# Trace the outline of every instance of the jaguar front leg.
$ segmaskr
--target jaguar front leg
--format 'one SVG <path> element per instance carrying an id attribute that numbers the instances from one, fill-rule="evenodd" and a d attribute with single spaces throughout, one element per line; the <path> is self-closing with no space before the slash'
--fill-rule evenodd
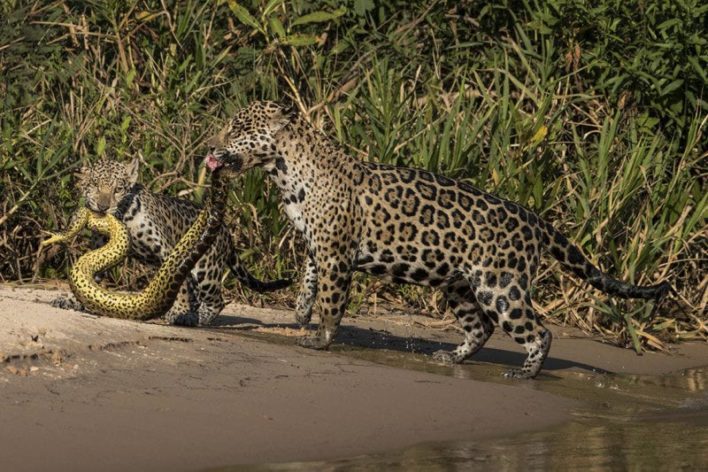
<path id="1" fill-rule="evenodd" d="M 84 306 L 72 295 L 66 296 L 60 296 L 53 299 L 50 303 L 51 307 L 82 312 L 87 312 Z"/>
<path id="2" fill-rule="evenodd" d="M 300 290 L 297 301 L 295 318 L 298 323 L 303 326 L 308 325 L 311 319 L 313 309 L 317 296 L 318 288 L 317 265 L 314 257 L 310 254 L 307 260 Z"/>
<path id="3" fill-rule="evenodd" d="M 349 299 L 349 288 L 351 284 L 353 267 L 354 253 L 352 244 L 352 250 L 342 254 L 337 249 L 322 250 L 318 252 L 315 258 L 317 266 L 317 298 L 320 311 L 320 323 L 314 335 L 302 337 L 297 343 L 301 346 L 313 349 L 325 349 L 332 343 L 346 310 Z"/>

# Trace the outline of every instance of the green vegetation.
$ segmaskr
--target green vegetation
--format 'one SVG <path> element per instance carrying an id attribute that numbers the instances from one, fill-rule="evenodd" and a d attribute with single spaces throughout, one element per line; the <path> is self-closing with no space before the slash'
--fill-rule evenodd
<path id="1" fill-rule="evenodd" d="M 708 112 L 706 82 L 708 5 L 698 0 L 559 0 L 437 1 L 359 0 L 308 2 L 303 0 L 203 1 L 146 0 L 38 1 L 4 0 L 0 5 L 0 269 L 2 280 L 27 280 L 33 277 L 63 276 L 72 256 L 38 254 L 40 229 L 63 227 L 79 199 L 72 175 L 84 162 L 106 155 L 120 159 L 143 158 L 143 180 L 151 189 L 200 198 L 204 176 L 198 169 L 204 141 L 237 108 L 253 99 L 291 100 L 311 120 L 360 158 L 426 168 L 462 179 L 530 207 L 552 221 L 612 276 L 642 284 L 670 280 L 680 295 L 654 309 L 653 303 L 611 300 L 561 273 L 551 260 L 541 271 L 537 301 L 546 317 L 596 331 L 628 344 L 662 347 L 667 340 L 708 338 L 707 286 L 708 213 L 706 127 Z M 302 248 L 277 207 L 278 195 L 256 170 L 238 180 L 231 195 L 231 218 L 247 262 L 262 277 L 294 272 L 301 262 Z M 435 294 L 420 288 L 395 288 L 361 277 L 354 297 L 359 307 L 369 297 L 402 298 L 414 307 L 436 315 Z M 118 283 L 144 278 L 144 273 L 130 265 Z"/>

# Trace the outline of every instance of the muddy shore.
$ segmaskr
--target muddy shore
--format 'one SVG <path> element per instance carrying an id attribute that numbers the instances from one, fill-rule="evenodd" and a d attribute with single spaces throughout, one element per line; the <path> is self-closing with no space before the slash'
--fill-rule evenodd
<path id="1" fill-rule="evenodd" d="M 496 376 L 509 366 L 520 366 L 524 356 L 520 348 L 497 333 L 470 365 L 460 366 L 459 375 L 442 375 L 368 360 L 384 353 L 393 358 L 399 353 L 419 352 L 416 362 L 435 364 L 427 356 L 436 349 L 453 347 L 461 335 L 424 317 L 385 314 L 346 319 L 336 346 L 324 353 L 295 347 L 294 336 L 300 334 L 291 312 L 229 304 L 213 329 L 191 329 L 94 317 L 87 314 L 53 308 L 47 302 L 65 291 L 0 286 L 0 405 L 0 470 L 200 470 L 228 465 L 331 460 L 403 448 L 433 441 L 473 440 L 506 437 L 524 431 L 539 430 L 568 421 L 584 399 L 557 395 L 536 387 L 543 382 L 554 382 L 563 372 L 658 374 L 708 365 L 708 344 L 681 344 L 672 355 L 651 352 L 641 355 L 592 340 L 573 330 L 554 327 L 554 344 L 542 375 L 536 381 L 483 381 L 486 375 Z"/>

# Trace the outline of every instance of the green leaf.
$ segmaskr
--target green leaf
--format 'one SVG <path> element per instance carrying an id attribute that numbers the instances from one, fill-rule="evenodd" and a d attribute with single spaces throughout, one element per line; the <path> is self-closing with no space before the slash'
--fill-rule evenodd
<path id="1" fill-rule="evenodd" d="M 227 0 L 228 5 L 231 10 L 239 21 L 246 25 L 250 26 L 262 33 L 265 33 L 263 29 L 256 19 L 254 18 L 246 8 L 240 5 L 234 0 Z"/>
<path id="2" fill-rule="evenodd" d="M 104 154 L 106 147 L 106 140 L 105 136 L 101 136 L 98 140 L 98 141 L 96 149 L 96 155 L 101 156 Z"/>
<path id="3" fill-rule="evenodd" d="M 310 23 L 314 23 L 327 22 L 343 16 L 347 11 L 346 7 L 341 7 L 332 12 L 318 11 L 307 14 L 300 17 L 294 20 L 291 24 L 291 26 L 295 26 Z"/>
<path id="4" fill-rule="evenodd" d="M 344 39 L 340 39 L 331 49 L 329 55 L 334 55 L 339 54 L 347 49 L 350 45 L 348 41 Z"/>
<path id="5" fill-rule="evenodd" d="M 279 39 L 283 39 L 286 35 L 284 28 L 281 21 L 275 16 L 274 16 L 269 19 L 271 29 L 277 36 Z"/>
<path id="6" fill-rule="evenodd" d="M 135 77 L 137 73 L 136 69 L 134 67 L 129 70 L 129 71 L 125 78 L 126 85 L 130 88 L 132 85 Z"/>
<path id="7" fill-rule="evenodd" d="M 663 22 L 657 26 L 658 31 L 659 30 L 664 30 L 678 24 L 682 23 L 682 22 L 680 18 L 673 18 Z"/>
<path id="8" fill-rule="evenodd" d="M 130 125 L 132 119 L 130 115 L 126 115 L 123 119 L 120 126 L 120 132 L 124 134 L 128 129 Z"/>
<path id="9" fill-rule="evenodd" d="M 662 95 L 667 95 L 671 93 L 683 85 L 684 81 L 683 79 L 676 79 L 670 83 L 665 87 L 664 88 L 662 92 Z"/>
<path id="10" fill-rule="evenodd" d="M 263 10 L 261 17 L 262 21 L 263 20 L 271 14 L 277 8 L 282 4 L 284 3 L 284 0 L 270 0 L 269 2 Z"/>
<path id="11" fill-rule="evenodd" d="M 318 39 L 316 35 L 302 34 L 293 34 L 286 37 L 281 43 L 295 47 L 308 46 L 318 43 Z"/>
<path id="12" fill-rule="evenodd" d="M 373 0 L 354 0 L 354 9 L 355 13 L 359 16 L 365 16 L 368 11 L 374 9 L 375 5 Z"/>
<path id="13" fill-rule="evenodd" d="M 550 34 L 552 31 L 548 26 L 541 21 L 539 20 L 535 20 L 528 23 L 528 26 L 542 34 Z"/>
<path id="14" fill-rule="evenodd" d="M 695 57 L 689 56 L 691 57 L 687 57 L 688 62 L 690 63 L 693 68 L 701 77 L 703 81 L 708 81 L 708 75 L 706 75 L 705 71 L 701 65 L 700 64 L 697 58 Z"/>

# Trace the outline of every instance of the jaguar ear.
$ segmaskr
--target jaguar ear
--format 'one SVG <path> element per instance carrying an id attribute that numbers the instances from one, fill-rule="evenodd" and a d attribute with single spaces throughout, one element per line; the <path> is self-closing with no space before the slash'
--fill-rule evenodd
<path id="1" fill-rule="evenodd" d="M 136 157 L 128 164 L 126 168 L 128 176 L 128 179 L 131 184 L 135 184 L 138 180 L 139 176 L 139 172 L 140 160 Z"/>
<path id="2" fill-rule="evenodd" d="M 270 129 L 272 134 L 276 134 L 292 122 L 293 119 L 297 116 L 297 112 L 294 106 L 289 107 L 278 107 L 278 109 L 271 114 L 270 119 Z"/>
<path id="3" fill-rule="evenodd" d="M 90 174 L 90 168 L 85 164 L 83 164 L 81 168 L 73 174 L 79 181 L 84 181 Z"/>
<path id="4" fill-rule="evenodd" d="M 90 174 L 91 176 L 91 169 L 88 164 L 84 163 L 83 162 L 80 169 L 75 172 L 74 173 L 74 177 L 75 177 L 80 180 L 85 180 Z"/>
<path id="5" fill-rule="evenodd" d="M 227 140 L 228 134 L 230 130 L 231 126 L 230 127 L 230 122 L 227 122 L 225 126 L 217 133 L 206 141 L 206 145 L 211 148 L 218 149 L 223 147 Z"/>

